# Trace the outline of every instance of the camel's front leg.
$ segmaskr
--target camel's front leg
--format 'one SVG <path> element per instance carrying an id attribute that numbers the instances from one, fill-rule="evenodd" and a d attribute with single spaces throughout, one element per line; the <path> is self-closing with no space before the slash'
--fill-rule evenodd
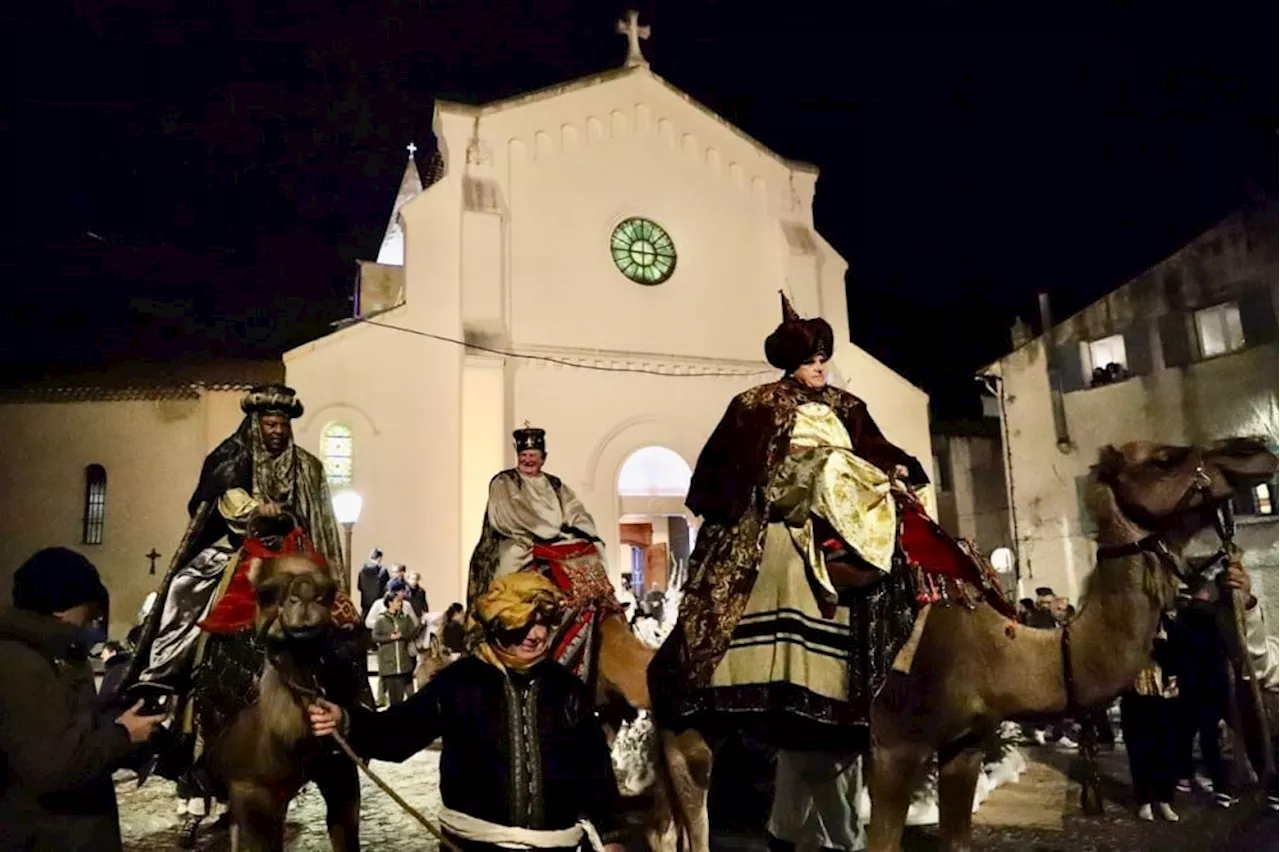
<path id="1" fill-rule="evenodd" d="M 232 782 L 229 786 L 229 807 L 233 821 L 233 852 L 285 852 L 285 823 L 288 801 L 280 801 L 270 789 L 250 782 Z"/>
<path id="2" fill-rule="evenodd" d="M 691 728 L 678 734 L 664 730 L 659 731 L 659 758 L 666 765 L 662 768 L 666 789 L 666 796 L 676 834 L 677 844 L 681 831 L 688 833 L 688 852 L 710 852 L 710 841 L 708 799 L 712 765 L 712 750 L 704 738 Z M 658 837 L 651 837 L 651 842 L 660 842 Z"/>
<path id="3" fill-rule="evenodd" d="M 912 743 L 900 742 L 891 746 L 873 742 L 868 776 L 871 805 L 871 816 L 868 834 L 868 852 L 900 852 L 907 813 L 931 752 Z"/>
<path id="4" fill-rule="evenodd" d="M 977 779 L 982 766 L 983 752 L 982 748 L 970 748 L 951 757 L 944 763 L 939 759 L 939 775 L 938 790 L 940 821 L 939 825 L 942 848 L 948 852 L 968 852 L 971 846 L 972 816 Z"/>
<path id="5" fill-rule="evenodd" d="M 312 775 L 318 786 L 326 804 L 326 819 L 329 838 L 334 852 L 359 852 L 360 792 L 357 767 L 345 754 L 331 754 L 321 761 Z"/>

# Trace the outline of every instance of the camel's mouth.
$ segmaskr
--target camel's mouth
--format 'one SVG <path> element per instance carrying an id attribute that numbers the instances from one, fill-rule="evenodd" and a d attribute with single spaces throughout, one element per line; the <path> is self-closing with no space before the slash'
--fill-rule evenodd
<path id="1" fill-rule="evenodd" d="M 320 638 L 326 631 L 328 626 L 325 622 L 315 624 L 287 625 L 282 625 L 284 634 L 290 639 L 295 640 L 306 640 Z"/>

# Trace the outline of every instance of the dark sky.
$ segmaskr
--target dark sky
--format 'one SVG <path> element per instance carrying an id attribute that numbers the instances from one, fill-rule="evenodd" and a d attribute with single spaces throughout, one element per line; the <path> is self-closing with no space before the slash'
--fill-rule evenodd
<path id="1" fill-rule="evenodd" d="M 1036 291 L 1049 290 L 1062 317 L 1163 257 L 1256 194 L 1277 191 L 1276 4 L 1247 13 L 1219 4 L 1196 16 L 1122 14 L 1066 17 L 1049 5 L 1033 4 L 1041 18 L 1016 19 L 957 3 L 915 4 L 899 19 L 871 17 L 865 9 L 892 4 L 763 4 L 753 13 L 742 2 L 460 1 L 435 3 L 206 0 L 56 3 L 0 14 L 5 63 L 0 128 L 6 226 L 0 264 L 10 306 L 0 332 L 0 364 L 10 376 L 56 364 L 208 354 L 269 355 L 317 335 L 346 312 L 356 258 L 374 258 L 410 138 L 428 148 L 432 96 L 481 102 L 617 66 L 626 50 L 612 23 L 631 4 L 654 29 L 645 49 L 655 71 L 783 155 L 820 166 L 817 226 L 847 259 L 854 339 L 956 410 L 974 368 L 1004 352 L 1014 316 L 1033 317 Z M 827 5 L 853 11 L 805 12 Z"/>

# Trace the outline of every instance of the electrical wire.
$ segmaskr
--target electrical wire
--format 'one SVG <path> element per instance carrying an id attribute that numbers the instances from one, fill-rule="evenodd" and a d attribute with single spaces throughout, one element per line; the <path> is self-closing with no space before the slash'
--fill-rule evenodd
<path id="1" fill-rule="evenodd" d="M 779 371 L 771 369 L 742 372 L 693 369 L 679 372 L 667 372 L 657 369 L 638 367 L 619 367 L 580 363 L 556 357 L 514 352 L 459 340 L 444 336 L 366 318 L 355 318 L 334 324 L 341 328 L 362 324 L 367 324 L 505 357 L 547 363 L 566 367 L 603 372 L 642 374 L 676 378 L 747 378 L 758 376 L 775 375 Z"/>

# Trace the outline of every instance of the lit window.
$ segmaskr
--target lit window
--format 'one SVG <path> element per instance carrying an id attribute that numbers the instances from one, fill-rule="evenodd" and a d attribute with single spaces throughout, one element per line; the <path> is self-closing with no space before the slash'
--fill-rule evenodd
<path id="1" fill-rule="evenodd" d="M 1245 343 L 1238 304 L 1230 302 L 1197 311 L 1194 316 L 1202 356 L 1206 358 L 1242 349 Z"/>
<path id="2" fill-rule="evenodd" d="M 1127 362 L 1124 337 L 1120 335 L 1113 335 L 1108 337 L 1092 341 L 1087 344 L 1090 369 L 1104 369 L 1113 363 L 1122 368 L 1127 368 Z"/>
<path id="3" fill-rule="evenodd" d="M 89 545 L 102 544 L 104 531 L 106 491 L 107 481 L 105 467 L 96 464 L 85 467 L 85 490 L 82 543 Z"/>
<path id="4" fill-rule="evenodd" d="M 352 485 L 353 455 L 353 440 L 351 428 L 342 423 L 332 422 L 325 426 L 321 436 L 320 447 L 321 457 L 329 487 L 333 490 L 348 488 Z"/>
<path id="5" fill-rule="evenodd" d="M 1254 502 L 1257 509 L 1257 514 L 1264 515 L 1269 515 L 1274 514 L 1275 510 L 1272 500 L 1271 486 L 1268 484 L 1261 484 L 1254 487 Z"/>
<path id="6" fill-rule="evenodd" d="M 672 239 L 662 227 L 649 220 L 641 218 L 630 218 L 615 227 L 610 240 L 610 247 L 613 260 L 620 272 L 634 282 L 645 285 L 657 285 L 667 280 L 674 271 L 676 263 L 676 252 Z"/>

